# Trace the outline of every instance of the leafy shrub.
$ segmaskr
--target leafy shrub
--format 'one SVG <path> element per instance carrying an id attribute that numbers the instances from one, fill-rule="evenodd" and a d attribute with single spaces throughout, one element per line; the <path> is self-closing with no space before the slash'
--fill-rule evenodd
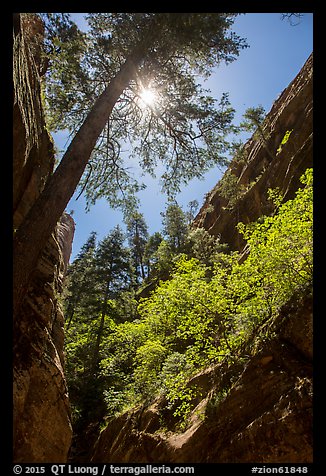
<path id="1" fill-rule="evenodd" d="M 275 203 L 275 216 L 261 217 L 256 223 L 237 225 L 251 250 L 245 262 L 239 263 L 239 253 L 216 253 L 208 266 L 196 259 L 183 254 L 177 259 L 169 280 L 160 283 L 148 298 L 141 300 L 138 306 L 138 320 L 116 324 L 111 320 L 101 344 L 101 362 L 97 385 L 90 379 L 87 393 L 83 393 L 84 405 L 89 410 L 90 402 L 105 400 L 110 416 L 126 407 L 144 401 L 148 402 L 158 394 L 164 394 L 171 410 L 185 424 L 200 393 L 200 389 L 189 386 L 189 378 L 211 364 L 222 362 L 230 363 L 239 362 L 255 351 L 273 333 L 273 323 L 280 309 L 294 294 L 303 293 L 312 284 L 312 170 L 308 169 L 302 179 L 303 187 L 297 191 L 295 198 L 284 203 L 281 196 L 275 191 L 269 194 Z M 85 321 L 78 327 L 71 327 L 66 348 L 68 358 L 68 376 L 73 390 L 77 396 L 87 371 L 87 363 L 95 322 L 91 319 L 89 327 Z M 211 403 L 214 408 L 225 395 L 222 390 Z M 76 413 L 83 407 L 76 405 Z"/>
<path id="2" fill-rule="evenodd" d="M 182 256 L 179 260 L 171 279 L 161 284 L 152 295 L 140 304 L 139 309 L 141 319 L 149 329 L 150 334 L 162 343 L 167 356 L 156 376 L 170 403 L 179 401 L 178 412 L 186 415 L 190 407 L 191 392 L 185 389 L 185 384 L 191 373 L 212 363 L 227 359 L 240 359 L 244 352 L 254 351 L 255 345 L 270 335 L 272 323 L 283 304 L 295 293 L 309 286 L 312 280 L 312 171 L 308 170 L 302 180 L 305 187 L 299 190 L 294 199 L 282 204 L 277 196 L 277 212 L 274 216 L 266 217 L 248 225 L 238 224 L 250 248 L 250 253 L 246 261 L 240 264 L 238 252 L 220 256 L 216 263 L 211 279 L 207 279 L 207 268 L 197 260 Z M 181 370 L 180 362 L 187 371 Z"/>

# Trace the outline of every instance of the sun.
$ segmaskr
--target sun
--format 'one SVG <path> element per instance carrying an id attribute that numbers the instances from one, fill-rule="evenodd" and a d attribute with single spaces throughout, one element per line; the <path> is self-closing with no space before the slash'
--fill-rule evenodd
<path id="1" fill-rule="evenodd" d="M 149 88 L 143 88 L 139 95 L 140 98 L 143 105 L 146 106 L 152 106 L 154 105 L 157 98 L 155 91 Z"/>

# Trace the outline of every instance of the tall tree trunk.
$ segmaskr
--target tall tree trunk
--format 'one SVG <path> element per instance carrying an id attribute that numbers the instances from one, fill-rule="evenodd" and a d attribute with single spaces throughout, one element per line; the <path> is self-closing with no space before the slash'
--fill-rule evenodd
<path id="1" fill-rule="evenodd" d="M 142 279 L 144 280 L 146 277 L 144 266 L 143 261 L 142 263 L 142 258 L 140 263 L 141 271 Z"/>
<path id="2" fill-rule="evenodd" d="M 139 264 L 141 276 L 142 280 L 146 279 L 145 278 L 144 266 L 143 261 L 143 253 L 141 244 L 141 240 L 137 222 L 136 223 L 136 229 L 135 242 L 136 246 L 135 246 Z"/>
<path id="3" fill-rule="evenodd" d="M 106 289 L 104 299 L 102 305 L 102 309 L 100 322 L 96 338 L 94 353 L 93 352 L 92 371 L 94 373 L 96 373 L 99 361 L 100 347 L 100 346 L 102 339 L 104 328 L 106 312 L 107 312 L 107 302 L 109 294 L 110 282 L 111 281 L 107 281 Z"/>
<path id="4" fill-rule="evenodd" d="M 68 330 L 70 326 L 73 318 L 74 317 L 75 309 L 75 303 L 69 303 L 65 318 L 67 322 L 67 325 L 66 327 Z"/>
<path id="5" fill-rule="evenodd" d="M 15 234 L 13 248 L 14 254 L 13 277 L 13 309 L 14 319 L 17 318 L 22 302 L 27 291 L 31 276 L 35 268 L 39 257 L 56 225 L 75 190 L 82 175 L 99 136 L 108 120 L 114 106 L 124 90 L 135 76 L 143 56 L 143 49 L 139 46 L 128 58 L 117 74 L 97 100 L 68 148 L 55 172 L 49 179 L 44 189 Z"/>

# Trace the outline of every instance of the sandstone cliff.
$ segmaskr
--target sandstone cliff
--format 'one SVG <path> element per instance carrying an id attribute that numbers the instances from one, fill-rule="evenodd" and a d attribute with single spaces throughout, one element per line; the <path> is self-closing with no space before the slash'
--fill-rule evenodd
<path id="1" fill-rule="evenodd" d="M 74 221 L 68 214 L 64 214 L 58 224 L 40 258 L 20 313 L 14 325 L 13 360 L 13 432 L 14 462 L 65 462 L 71 441 L 72 432 L 67 388 L 64 375 L 63 332 L 63 316 L 60 304 L 60 295 L 62 291 L 64 276 L 69 259 L 74 231 Z M 40 61 L 38 40 L 42 35 L 42 26 L 32 15 L 14 14 L 14 90 L 13 135 L 13 181 L 14 230 L 18 229 L 28 211 L 41 192 L 48 177 L 53 171 L 55 158 L 52 141 L 46 129 L 41 101 L 40 80 Z"/>
<path id="2" fill-rule="evenodd" d="M 99 436 L 92 455 L 92 462 L 139 463 L 233 463 L 242 462 L 279 463 L 312 462 L 312 299 L 308 291 L 306 296 L 295 297 L 282 309 L 271 331 L 275 336 L 262 346 L 258 352 L 244 363 L 239 362 L 227 367 L 216 365 L 195 376 L 189 384 L 197 383 L 204 393 L 192 413 L 185 431 L 178 430 L 177 423 L 167 408 L 163 398 L 159 398 L 149 406 L 133 409 L 111 420 Z M 195 226 L 204 227 L 234 249 L 242 250 L 244 244 L 235 227 L 239 220 L 247 223 L 273 211 L 271 204 L 267 198 L 267 189 L 278 187 L 286 200 L 293 197 L 300 184 L 299 179 L 307 167 L 312 167 L 312 55 L 297 76 L 275 102 L 263 125 L 266 141 L 252 137 L 246 145 L 247 159 L 244 163 L 234 160 L 229 169 L 238 179 L 238 184 L 244 186 L 240 198 L 232 207 L 220 193 L 220 183 L 213 189 L 195 220 Z M 281 143 L 287 131 L 291 131 L 287 141 Z"/>
<path id="3" fill-rule="evenodd" d="M 267 196 L 267 189 L 278 187 L 286 200 L 291 199 L 300 185 L 299 179 L 306 169 L 312 167 L 313 107 L 312 84 L 313 70 L 313 56 L 311 55 L 297 76 L 275 101 L 263 124 L 264 135 L 266 142 L 260 137 L 250 139 L 245 146 L 247 158 L 244 164 L 234 159 L 228 171 L 237 177 L 238 186 L 242 188 L 241 195 L 235 204 L 230 207 L 228 200 L 221 195 L 221 180 L 208 195 L 206 200 L 194 221 L 194 225 L 203 227 L 215 236 L 220 236 L 221 242 L 227 243 L 232 250 L 241 250 L 244 244 L 242 238 L 236 230 L 236 224 L 240 221 L 247 223 L 255 220 L 263 214 L 268 215 L 274 210 Z M 282 140 L 287 132 L 291 132 L 285 145 L 281 145 Z"/>

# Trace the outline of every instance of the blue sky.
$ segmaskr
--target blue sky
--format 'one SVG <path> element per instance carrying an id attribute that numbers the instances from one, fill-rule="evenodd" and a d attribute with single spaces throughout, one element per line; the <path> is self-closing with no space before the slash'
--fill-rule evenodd
<path id="1" fill-rule="evenodd" d="M 246 38 L 250 47 L 242 51 L 236 61 L 228 65 L 222 65 L 217 68 L 212 77 L 203 85 L 211 90 L 212 96 L 219 98 L 223 92 L 228 92 L 231 104 L 236 109 L 236 122 L 240 122 L 243 114 L 248 107 L 262 105 L 268 113 L 274 101 L 287 86 L 300 70 L 313 49 L 313 14 L 305 13 L 300 23 L 296 26 L 292 26 L 286 21 L 280 21 L 281 13 L 251 13 L 237 17 L 232 29 L 239 35 Z M 92 231 L 97 231 L 99 241 L 109 233 L 112 228 L 118 224 L 122 225 L 122 213 L 111 209 L 105 200 L 99 200 L 87 214 L 85 210 L 85 202 L 83 198 L 75 199 L 78 194 L 74 194 L 67 207 L 67 211 L 74 210 L 73 218 L 76 224 L 76 228 L 71 261 L 74 259 Z M 161 229 L 161 217 L 160 212 L 165 210 L 167 197 L 160 192 L 158 181 L 145 177 L 147 189 L 139 193 L 141 205 L 140 210 L 143 214 L 148 225 L 150 234 Z M 221 177 L 221 171 L 217 168 L 207 172 L 203 180 L 192 180 L 187 186 L 183 187 L 181 193 L 177 197 L 178 203 L 185 208 L 190 200 L 198 200 L 200 207 L 203 203 L 205 194 L 211 190 Z M 57 146 L 61 151 L 67 147 L 67 136 L 63 131 L 52 135 Z M 83 28 L 82 14 L 72 14 L 73 19 Z"/>

